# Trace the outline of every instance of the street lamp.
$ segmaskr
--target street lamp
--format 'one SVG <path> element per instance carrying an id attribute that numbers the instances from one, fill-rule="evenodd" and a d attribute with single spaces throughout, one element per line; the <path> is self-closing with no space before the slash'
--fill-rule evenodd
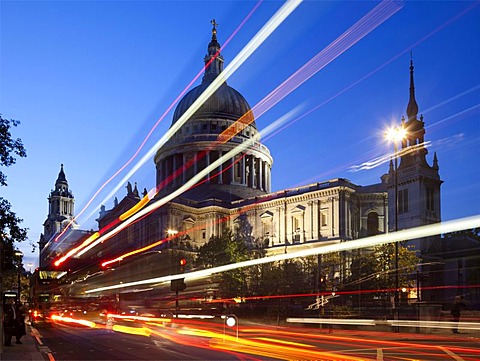
<path id="1" fill-rule="evenodd" d="M 398 143 L 404 139 L 406 135 L 406 130 L 402 127 L 398 127 L 390 128 L 386 133 L 386 139 L 394 143 L 394 232 L 398 231 L 398 178 L 397 174 L 398 164 Z M 395 244 L 395 282 L 394 305 L 395 308 L 394 313 L 394 318 L 398 320 L 399 293 L 399 276 L 398 272 L 399 264 L 399 246 L 398 241 Z M 398 332 L 398 329 L 395 330 Z"/>
<path id="2" fill-rule="evenodd" d="M 14 254 L 17 258 L 17 269 L 18 267 L 17 278 L 18 298 L 18 302 L 20 302 L 21 294 L 21 263 L 23 255 L 23 254 L 21 251 L 17 250 L 14 253 Z"/>
<path id="3" fill-rule="evenodd" d="M 225 341 L 226 326 L 233 328 L 235 325 L 236 327 L 236 338 L 238 342 L 238 318 L 237 316 L 233 314 L 228 314 L 230 315 L 222 316 L 220 317 L 224 319 L 224 343 Z"/>

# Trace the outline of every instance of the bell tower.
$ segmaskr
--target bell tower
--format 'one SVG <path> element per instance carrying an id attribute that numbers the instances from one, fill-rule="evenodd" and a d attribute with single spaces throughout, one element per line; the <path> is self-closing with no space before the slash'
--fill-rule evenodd
<path id="1" fill-rule="evenodd" d="M 47 218 L 44 223 L 44 231 L 40 238 L 39 247 L 41 251 L 51 238 L 56 234 L 62 231 L 62 229 L 74 219 L 74 204 L 75 200 L 72 192 L 69 189 L 62 163 L 61 168 L 55 183 L 55 188 L 50 193 L 48 198 L 49 204 L 49 212 Z M 72 225 L 74 229 L 76 224 Z"/>
<path id="2" fill-rule="evenodd" d="M 425 126 L 423 115 L 418 118 L 418 107 L 415 96 L 413 59 L 410 63 L 410 79 L 409 100 L 406 111 L 407 115 L 407 120 L 402 116 L 401 124 L 406 133 L 402 143 L 401 149 L 398 154 L 400 162 L 397 172 L 398 186 L 397 200 L 398 230 L 410 228 L 441 222 L 441 202 L 440 187 L 443 182 L 440 178 L 437 156 L 434 152 L 433 165 L 429 165 L 426 157 L 428 153 L 427 147 L 430 142 L 424 140 Z M 427 239 L 413 241 L 415 248 L 424 253 L 431 247 Z M 394 187 L 392 183 L 394 169 L 390 166 L 388 190 L 390 200 L 394 200 Z M 395 202 L 389 202 L 389 219 L 393 221 Z"/>

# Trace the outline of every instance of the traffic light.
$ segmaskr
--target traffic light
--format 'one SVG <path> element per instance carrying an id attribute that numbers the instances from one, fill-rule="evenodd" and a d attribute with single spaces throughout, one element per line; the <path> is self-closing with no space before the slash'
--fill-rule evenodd
<path id="1" fill-rule="evenodd" d="M 171 291 L 181 291 L 185 290 L 186 286 L 184 282 L 184 278 L 180 278 L 182 279 L 176 279 L 171 281 L 171 288 L 170 286 Z M 185 258 L 181 258 L 178 262 L 178 273 L 184 273 L 187 262 Z"/>
<path id="2" fill-rule="evenodd" d="M 179 271 L 180 273 L 184 273 L 185 271 L 185 267 L 187 263 L 186 259 L 182 258 L 181 260 L 180 258 L 179 265 L 180 266 Z"/>

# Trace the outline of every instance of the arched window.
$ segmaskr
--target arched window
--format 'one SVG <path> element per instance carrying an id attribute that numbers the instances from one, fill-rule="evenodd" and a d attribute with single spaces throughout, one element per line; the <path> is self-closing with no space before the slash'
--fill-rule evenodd
<path id="1" fill-rule="evenodd" d="M 379 220 L 378 213 L 376 212 L 372 212 L 368 214 L 367 221 L 367 236 L 371 236 L 379 234 Z"/>

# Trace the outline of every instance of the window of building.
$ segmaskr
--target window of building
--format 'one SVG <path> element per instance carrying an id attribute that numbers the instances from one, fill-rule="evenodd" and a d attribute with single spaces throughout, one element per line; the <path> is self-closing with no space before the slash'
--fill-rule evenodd
<path id="1" fill-rule="evenodd" d="M 204 229 L 202 229 L 202 239 L 206 239 L 206 230 Z"/>
<path id="2" fill-rule="evenodd" d="M 321 211 L 321 225 L 322 227 L 326 227 L 328 225 L 327 220 L 327 212 L 325 211 Z"/>
<path id="3" fill-rule="evenodd" d="M 429 211 L 434 211 L 434 189 L 426 187 L 426 209 Z"/>
<path id="4" fill-rule="evenodd" d="M 212 132 L 217 130 L 217 124 L 216 123 L 212 123 L 211 126 L 211 130 Z"/>
<path id="5" fill-rule="evenodd" d="M 398 213 L 400 214 L 408 212 L 408 189 L 403 189 L 398 192 Z"/>
<path id="6" fill-rule="evenodd" d="M 294 243 L 300 242 L 301 237 L 300 218 L 298 217 L 293 217 L 292 221 L 293 235 L 293 239 Z"/>

